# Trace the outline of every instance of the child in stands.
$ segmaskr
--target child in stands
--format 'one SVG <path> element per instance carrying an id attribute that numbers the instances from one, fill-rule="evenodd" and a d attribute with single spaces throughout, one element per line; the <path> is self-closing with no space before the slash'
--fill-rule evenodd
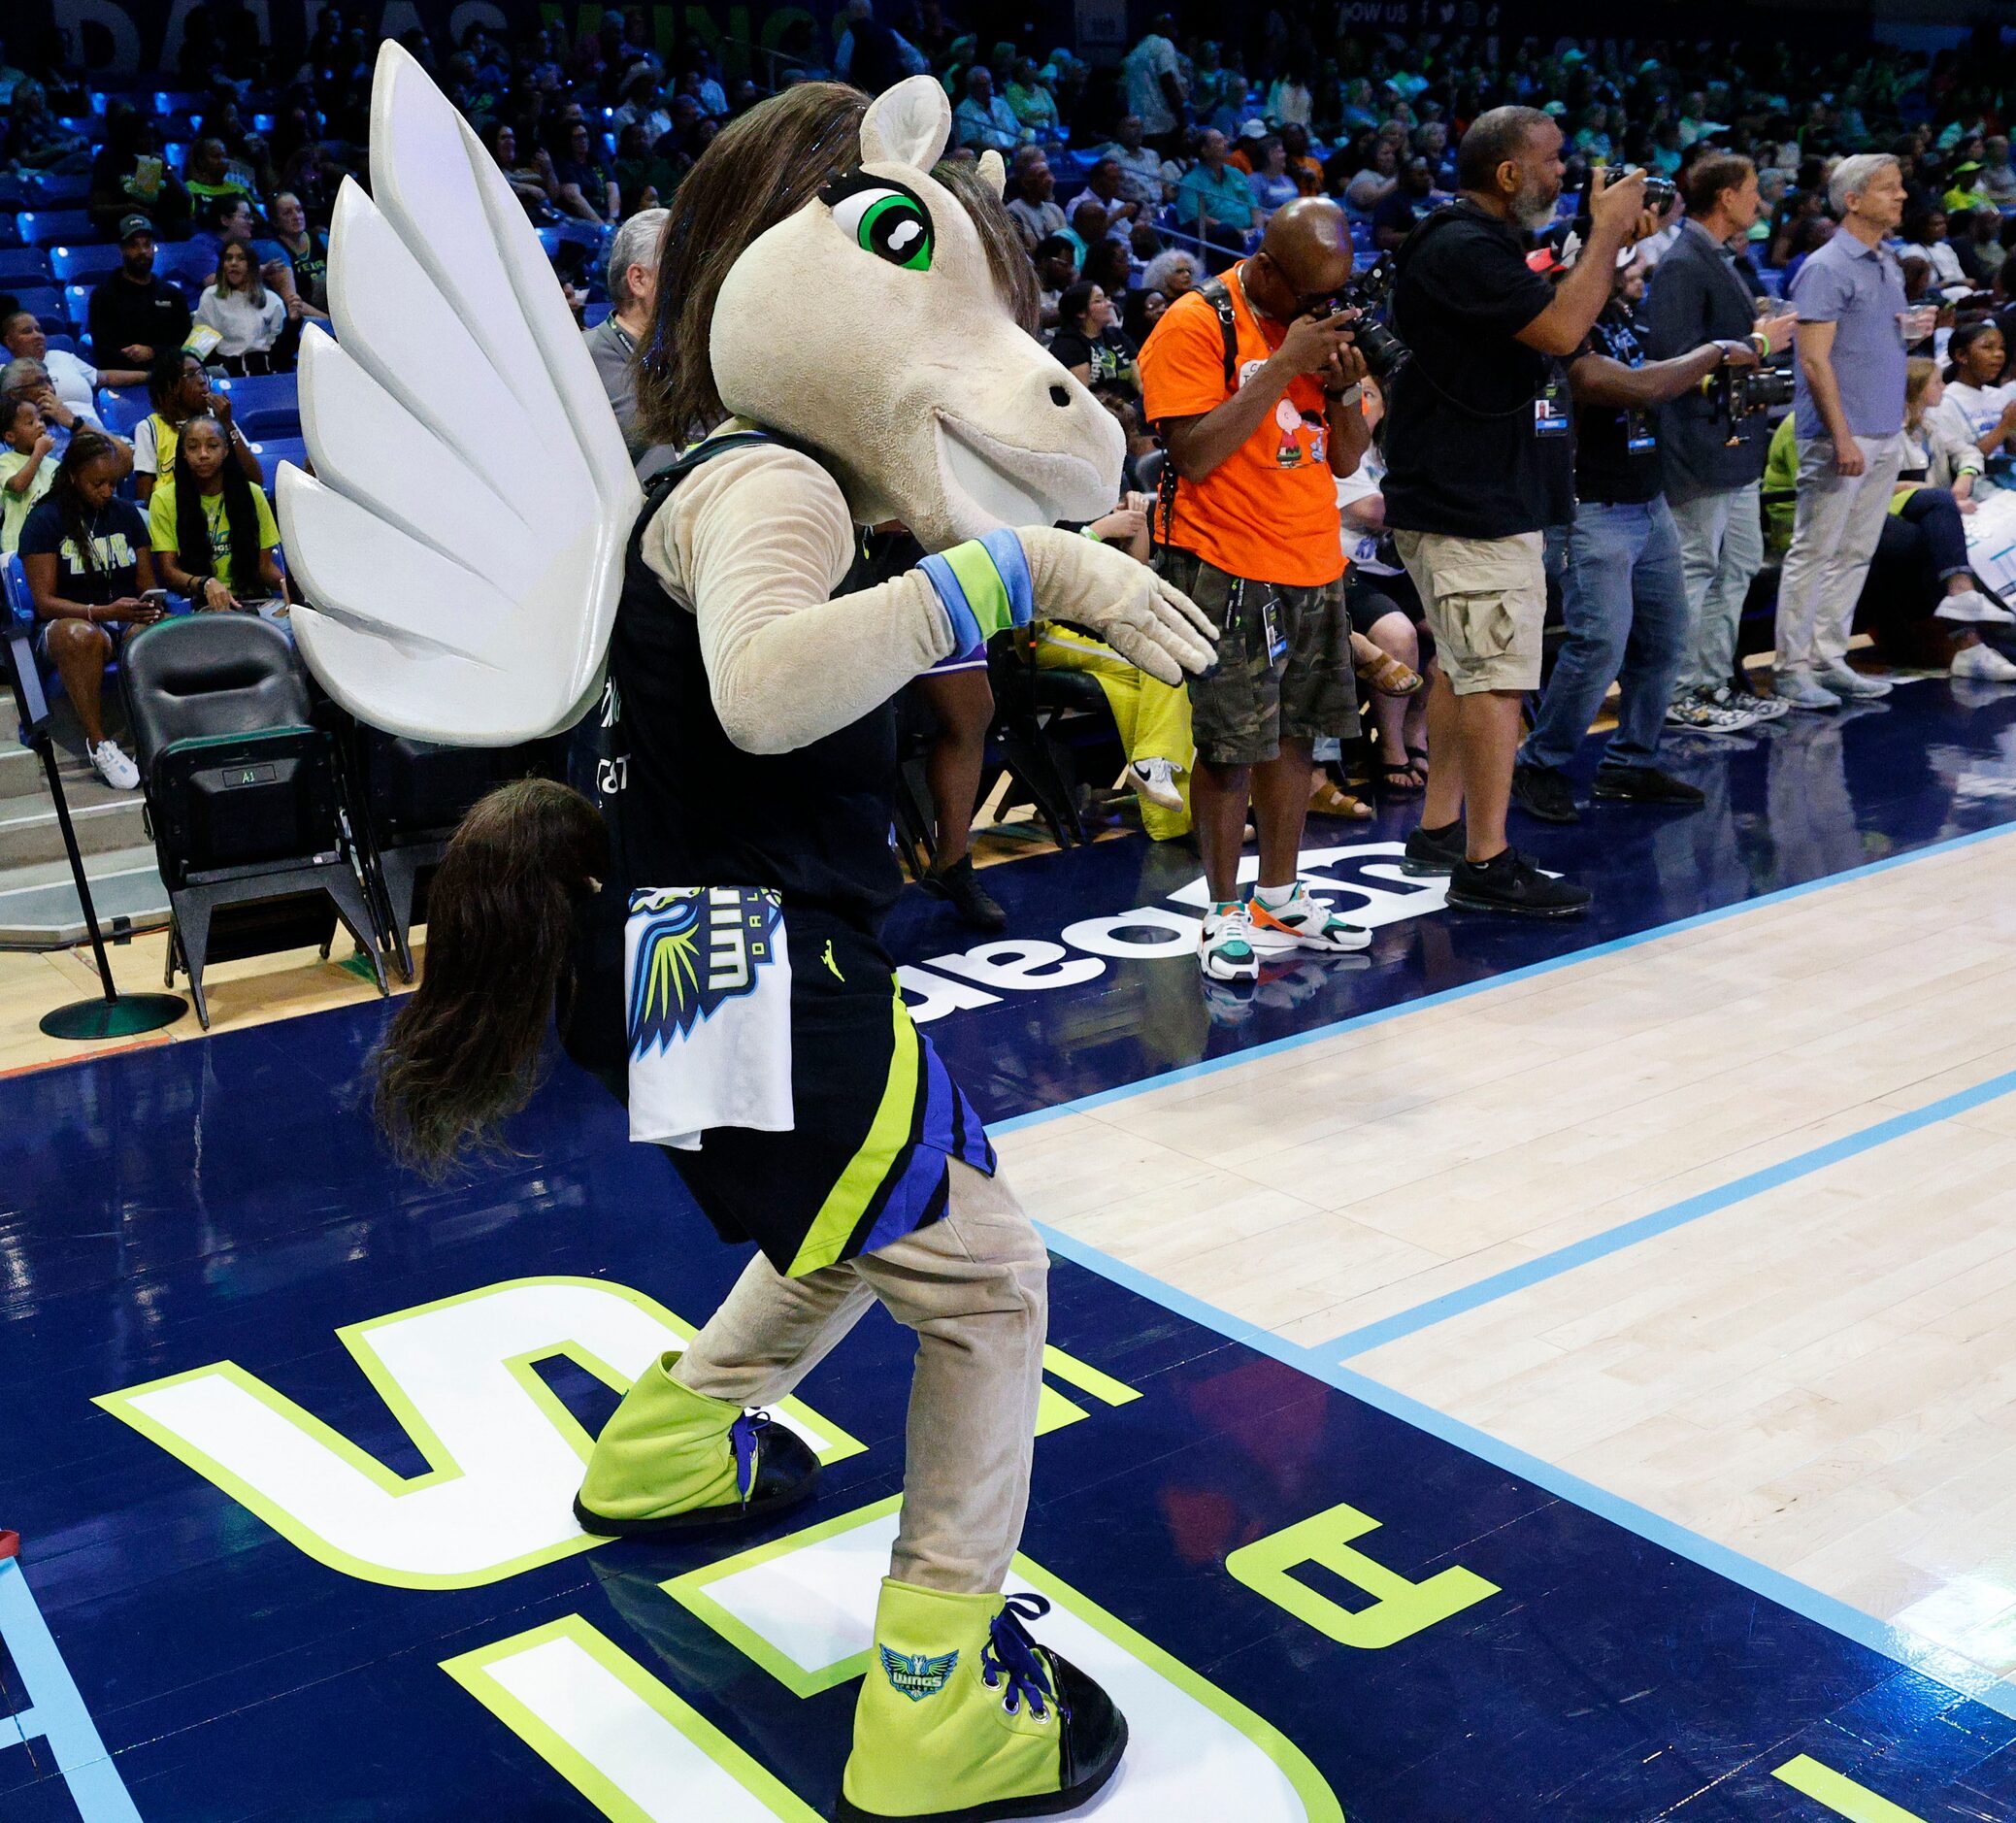
<path id="1" fill-rule="evenodd" d="M 278 528 L 263 486 L 249 480 L 231 457 L 226 434 L 215 418 L 206 413 L 185 422 L 178 439 L 172 473 L 157 483 L 149 503 L 149 526 L 156 564 L 164 585 L 205 609 L 235 609 L 245 600 L 279 597 L 283 587 L 277 559 Z"/>
<path id="2" fill-rule="evenodd" d="M 56 465 L 49 459 L 54 441 L 44 425 L 40 410 L 32 397 L 16 395 L 0 399 L 0 423 L 5 447 L 0 448 L 0 558 L 14 554 L 29 513 L 50 489 Z"/>

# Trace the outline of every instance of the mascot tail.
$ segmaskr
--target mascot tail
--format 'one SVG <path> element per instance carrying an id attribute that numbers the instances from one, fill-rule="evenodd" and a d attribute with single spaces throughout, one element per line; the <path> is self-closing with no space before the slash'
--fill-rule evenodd
<path id="1" fill-rule="evenodd" d="M 420 984 L 393 1020 L 377 1061 L 376 1110 L 385 1135 L 401 1160 L 436 1177 L 470 1147 L 495 1146 L 502 1122 L 524 1107 L 538 1081 L 538 1063 L 551 1011 L 571 991 L 578 913 L 611 865 L 608 830 L 596 810 L 577 791 L 549 780 L 528 778 L 490 792 L 468 812 L 452 839 L 429 889 L 426 966 Z"/>

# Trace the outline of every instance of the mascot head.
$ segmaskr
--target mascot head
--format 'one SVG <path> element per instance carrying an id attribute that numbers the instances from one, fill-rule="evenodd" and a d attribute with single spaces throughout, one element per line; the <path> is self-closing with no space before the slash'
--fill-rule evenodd
<path id="1" fill-rule="evenodd" d="M 1116 495 L 1125 444 L 1114 418 L 1015 321 L 1009 261 L 1022 259 L 1001 202 L 1002 163 L 991 151 L 979 164 L 980 183 L 940 182 L 932 174 L 951 132 L 950 105 L 936 80 L 917 76 L 866 104 L 856 91 L 834 84 L 803 84 L 761 104 L 720 133 L 677 192 L 660 265 L 657 318 L 641 365 L 640 407 L 647 429 L 660 442 L 679 444 L 727 414 L 745 416 L 817 450 L 838 477 L 859 523 L 900 520 L 931 550 L 1000 528 L 1089 519 L 1108 511 Z"/>

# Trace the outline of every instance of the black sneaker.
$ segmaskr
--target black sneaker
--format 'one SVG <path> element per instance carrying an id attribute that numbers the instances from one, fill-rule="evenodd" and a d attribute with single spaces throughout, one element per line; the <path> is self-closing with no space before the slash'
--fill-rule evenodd
<path id="1" fill-rule="evenodd" d="M 1550 878 L 1509 846 L 1487 862 L 1462 861 L 1453 871 L 1447 897 L 1448 904 L 1465 910 L 1535 917 L 1570 917 L 1585 912 L 1592 897 L 1588 890 L 1565 880 Z"/>
<path id="2" fill-rule="evenodd" d="M 1595 799 L 1630 802 L 1679 809 L 1700 809 L 1706 803 L 1703 791 L 1654 767 L 1604 766 L 1598 769 L 1592 789 Z M 1518 797 L 1518 775 L 1515 771 L 1513 794 Z"/>
<path id="3" fill-rule="evenodd" d="M 1456 822 L 1438 829 L 1417 826 L 1407 837 L 1401 865 L 1403 873 L 1411 877 L 1445 877 L 1466 858 L 1465 825 L 1460 817 Z"/>
<path id="4" fill-rule="evenodd" d="M 1579 820 L 1571 784 L 1567 775 L 1557 769 L 1528 764 L 1516 764 L 1513 772 L 1510 789 L 1511 800 L 1537 818 L 1552 823 L 1569 824 Z"/>
<path id="5" fill-rule="evenodd" d="M 971 856 L 967 855 L 942 870 L 933 868 L 921 882 L 926 891 L 950 903 L 963 923 L 988 933 L 1006 930 L 1008 921 L 1006 912 L 978 881 Z"/>

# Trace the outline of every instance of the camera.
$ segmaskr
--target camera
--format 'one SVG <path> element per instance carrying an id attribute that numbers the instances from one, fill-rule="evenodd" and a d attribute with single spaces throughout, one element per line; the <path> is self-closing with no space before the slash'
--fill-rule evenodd
<path id="1" fill-rule="evenodd" d="M 1663 215 L 1672 207 L 1677 197 L 1677 186 L 1673 181 L 1656 174 L 1645 173 L 1643 201 L 1646 211 Z M 1613 184 L 1640 173 L 1641 167 L 1625 166 L 1610 170 L 1607 182 Z M 1587 215 L 1586 196 L 1582 214 Z"/>
<path id="2" fill-rule="evenodd" d="M 1751 369 L 1723 368 L 1701 381 L 1702 394 L 1715 398 L 1730 426 L 1728 443 L 1732 447 L 1742 441 L 1737 428 L 1741 417 L 1793 404 L 1797 380 L 1789 368 L 1768 366 Z"/>
<path id="3" fill-rule="evenodd" d="M 1384 309 L 1395 277 L 1392 255 L 1383 253 L 1374 265 L 1363 274 L 1356 274 L 1331 302 L 1327 315 L 1342 309 L 1357 309 L 1361 315 L 1354 328 L 1354 344 L 1364 359 L 1370 376 L 1383 383 L 1408 360 L 1411 352 L 1376 315 Z"/>

